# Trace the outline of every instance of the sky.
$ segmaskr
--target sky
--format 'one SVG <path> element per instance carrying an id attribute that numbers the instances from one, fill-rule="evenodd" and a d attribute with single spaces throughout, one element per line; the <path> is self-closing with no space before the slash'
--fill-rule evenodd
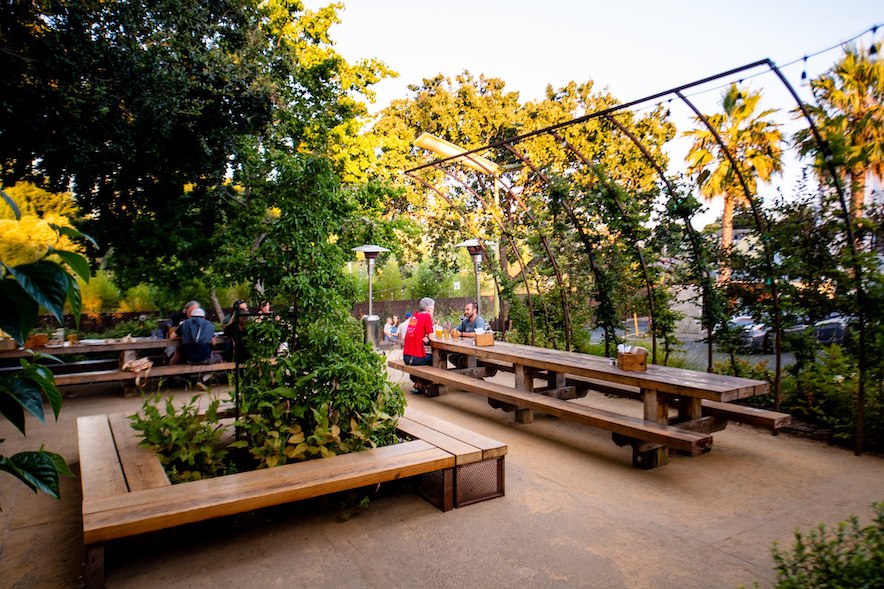
<path id="1" fill-rule="evenodd" d="M 802 60 L 881 24 L 874 39 L 884 39 L 884 2 L 867 0 L 743 0 L 739 2 L 680 0 L 628 0 L 601 2 L 594 0 L 448 0 L 440 3 L 415 0 L 343 0 L 342 22 L 330 30 L 336 49 L 349 61 L 375 57 L 399 73 L 399 77 L 376 84 L 377 102 L 369 108 L 375 113 L 395 99 L 412 96 L 407 87 L 439 74 L 453 77 L 464 70 L 504 80 L 507 90 L 519 92 L 521 102 L 543 98 L 547 84 L 559 89 L 571 80 L 581 83 L 592 79 L 599 90 L 606 88 L 624 103 L 766 58 L 772 59 L 804 97 L 809 98 L 809 89 L 799 87 L 803 68 L 812 77 L 828 69 L 842 54 L 838 49 Z M 788 111 L 796 106 L 770 72 L 747 80 L 751 88 L 764 91 L 765 106 Z M 739 76 L 686 92 L 704 112 L 714 112 L 720 100 L 721 85 Z M 672 115 L 679 130 L 690 126 L 688 110 L 674 103 Z M 674 142 L 669 152 L 675 162 L 687 151 L 686 140 Z M 874 37 L 868 31 L 855 42 L 868 46 Z M 794 179 L 799 165 L 792 163 L 784 176 Z M 323 6 L 329 2 L 306 0 L 307 9 Z M 787 133 L 794 125 L 785 114 L 780 117 Z"/>

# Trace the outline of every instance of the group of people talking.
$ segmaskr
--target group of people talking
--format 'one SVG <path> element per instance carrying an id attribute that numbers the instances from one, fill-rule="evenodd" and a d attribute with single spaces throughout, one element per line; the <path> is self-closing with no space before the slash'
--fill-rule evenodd
<path id="1" fill-rule="evenodd" d="M 216 344 L 215 325 L 206 318 L 206 313 L 197 300 L 190 300 L 182 310 L 171 315 L 169 339 L 178 340 L 166 348 L 166 356 L 169 364 L 213 364 L 225 361 L 234 361 L 243 362 L 250 357 L 244 343 L 247 323 L 252 314 L 246 302 L 241 300 L 235 301 L 229 316 L 225 317 L 223 322 L 224 348 L 220 353 L 214 350 Z M 260 314 L 270 314 L 270 302 L 262 302 L 259 310 Z"/>
<path id="2" fill-rule="evenodd" d="M 430 344 L 429 335 L 434 333 L 434 324 L 433 315 L 435 307 L 435 302 L 432 298 L 426 297 L 419 301 L 420 311 L 409 318 L 404 328 L 403 347 L 403 362 L 407 365 L 415 366 L 432 365 L 432 354 L 426 350 L 426 346 Z M 460 324 L 451 330 L 451 337 L 475 338 L 477 329 L 482 333 L 487 327 L 486 322 L 478 315 L 478 305 L 474 302 L 467 302 L 464 307 L 464 312 Z M 414 383 L 413 393 L 420 393 L 424 391 L 426 383 L 412 376 Z M 464 367 L 459 365 L 464 359 L 453 355 L 448 357 L 457 367 Z"/>

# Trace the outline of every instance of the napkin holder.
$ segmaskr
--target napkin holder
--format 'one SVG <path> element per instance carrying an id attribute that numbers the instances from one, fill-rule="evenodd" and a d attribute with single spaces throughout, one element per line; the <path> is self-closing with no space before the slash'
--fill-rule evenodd
<path id="1" fill-rule="evenodd" d="M 494 334 L 491 332 L 484 332 L 486 333 L 476 334 L 475 341 L 476 346 L 494 346 Z"/>
<path id="2" fill-rule="evenodd" d="M 647 351 L 640 349 L 635 352 L 617 352 L 617 367 L 625 371 L 646 371 L 647 367 Z"/>

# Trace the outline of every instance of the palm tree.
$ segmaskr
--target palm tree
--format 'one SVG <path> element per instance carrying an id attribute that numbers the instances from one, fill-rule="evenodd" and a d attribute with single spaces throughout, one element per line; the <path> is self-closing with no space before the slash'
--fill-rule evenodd
<path id="1" fill-rule="evenodd" d="M 884 177 L 884 72 L 884 61 L 871 59 L 871 49 L 847 47 L 843 58 L 827 72 L 810 82 L 817 104 L 809 107 L 825 139 L 829 144 L 837 166 L 843 170 L 845 178 L 849 183 L 851 196 L 851 217 L 856 218 L 862 217 L 866 180 L 869 172 L 880 178 Z M 803 155 L 814 154 L 817 158 L 818 164 L 822 164 L 822 152 L 809 131 L 803 130 L 796 134 L 795 141 Z M 879 54 L 883 44 L 879 43 L 874 47 Z"/>
<path id="2" fill-rule="evenodd" d="M 761 98 L 761 92 L 743 92 L 733 83 L 722 96 L 722 112 L 705 117 L 721 138 L 725 145 L 721 145 L 712 133 L 699 118 L 695 118 L 696 123 L 703 126 L 683 133 L 695 139 L 687 158 L 689 175 L 698 174 L 698 185 L 701 193 L 708 201 L 720 195 L 724 200 L 724 209 L 722 215 L 722 248 L 727 258 L 733 241 L 733 217 L 736 204 L 747 204 L 750 197 L 754 197 L 757 187 L 757 180 L 768 181 L 774 174 L 782 171 L 782 150 L 783 136 L 776 123 L 765 118 L 777 111 L 765 110 L 756 115 L 755 111 Z M 729 263 L 724 262 L 721 269 L 720 277 L 724 282 L 730 278 Z M 735 169 L 725 152 L 725 147 L 738 163 L 739 170 Z M 746 194 L 739 180 L 738 172 L 743 176 L 750 193 Z"/>

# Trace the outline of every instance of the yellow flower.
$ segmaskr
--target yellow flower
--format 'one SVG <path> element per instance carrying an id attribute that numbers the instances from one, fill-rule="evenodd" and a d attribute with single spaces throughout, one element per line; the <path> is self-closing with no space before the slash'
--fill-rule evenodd
<path id="1" fill-rule="evenodd" d="M 50 246 L 56 247 L 58 243 L 58 236 L 56 232 L 47 221 L 33 215 L 23 215 L 20 220 L 0 219 L 0 259 L 8 268 L 36 262 L 45 256 Z"/>

